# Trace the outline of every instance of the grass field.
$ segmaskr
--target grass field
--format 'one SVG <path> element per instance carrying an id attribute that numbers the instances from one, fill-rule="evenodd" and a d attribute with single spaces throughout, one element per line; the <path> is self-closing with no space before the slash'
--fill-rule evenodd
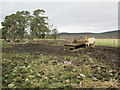
<path id="1" fill-rule="evenodd" d="M 96 45 L 99 46 L 107 46 L 116 47 L 120 47 L 120 39 L 96 39 Z"/>

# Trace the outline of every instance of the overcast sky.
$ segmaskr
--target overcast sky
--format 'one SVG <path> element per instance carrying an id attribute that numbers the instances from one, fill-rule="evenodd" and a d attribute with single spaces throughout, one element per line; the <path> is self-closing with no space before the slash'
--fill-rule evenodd
<path id="1" fill-rule="evenodd" d="M 3 2 L 2 5 L 2 16 L 0 19 L 0 21 L 4 20 L 5 16 L 8 15 L 15 13 L 18 11 L 27 10 L 31 12 L 37 9 L 43 9 L 46 11 L 45 14 L 49 18 L 49 22 L 54 25 L 54 27 L 58 29 L 59 32 L 70 32 L 74 33 L 81 32 L 94 32 L 96 33 L 110 31 L 119 29 L 118 28 L 118 3 L 116 2 Z"/>

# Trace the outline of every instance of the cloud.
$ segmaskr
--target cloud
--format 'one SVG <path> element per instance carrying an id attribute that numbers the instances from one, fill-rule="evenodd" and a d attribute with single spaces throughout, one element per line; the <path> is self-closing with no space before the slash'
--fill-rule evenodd
<path id="1" fill-rule="evenodd" d="M 96 0 L 4 0 L 4 2 L 96 2 Z M 97 2 L 118 2 L 120 0 L 97 0 Z"/>
<path id="2" fill-rule="evenodd" d="M 2 12 L 2 20 L 4 20 L 4 18 L 6 15 L 10 15 L 10 14 L 14 13 L 19 10 L 27 10 L 31 12 L 39 8 L 39 9 L 43 9 L 46 11 L 45 15 L 48 16 L 49 20 L 50 23 L 54 24 L 54 28 L 55 27 L 60 31 L 58 32 L 62 32 L 66 30 L 68 32 L 83 32 L 81 31 L 88 32 L 102 32 L 110 30 L 113 30 L 118 28 L 118 3 L 116 2 L 45 2 L 18 2 L 5 2 L 1 5 L 3 5 Z"/>
<path id="3" fill-rule="evenodd" d="M 83 25 L 79 26 L 68 26 L 60 27 L 57 29 L 61 32 L 60 33 L 62 32 L 75 33 L 90 32 L 95 32 L 100 33 L 102 30 L 102 28 L 97 27 L 85 26 L 81 26 Z"/>

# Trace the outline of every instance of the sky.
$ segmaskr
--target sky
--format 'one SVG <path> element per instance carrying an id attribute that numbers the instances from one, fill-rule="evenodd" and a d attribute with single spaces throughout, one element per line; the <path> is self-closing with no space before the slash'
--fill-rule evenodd
<path id="1" fill-rule="evenodd" d="M 55 2 L 34 2 L 15 2 L 14 0 L 11 2 L 9 2 L 6 0 L 6 2 L 4 2 L 0 3 L 1 5 L 2 3 L 2 13 L 0 9 L 0 11 L 2 14 L 2 16 L 0 18 L 0 22 L 4 20 L 5 16 L 8 15 L 15 13 L 18 11 L 27 10 L 31 12 L 37 9 L 43 9 L 47 12 L 45 12 L 45 16 L 48 16 L 49 20 L 49 23 L 54 25 L 54 28 L 57 28 L 60 33 L 63 32 L 74 33 L 91 32 L 97 33 L 116 30 L 118 29 L 118 2 L 93 2 L 95 1 L 91 2 Z M 0 27 L 1 29 L 1 25 Z"/>

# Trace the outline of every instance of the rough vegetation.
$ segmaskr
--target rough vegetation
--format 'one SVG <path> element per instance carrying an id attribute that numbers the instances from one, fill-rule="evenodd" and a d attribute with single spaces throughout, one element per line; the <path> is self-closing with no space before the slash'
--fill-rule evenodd
<path id="1" fill-rule="evenodd" d="M 120 87 L 119 80 L 119 74 L 120 76 L 118 63 L 119 63 L 118 55 L 120 55 L 120 51 L 115 47 L 111 47 L 95 46 L 97 47 L 78 51 L 68 51 L 67 47 L 63 46 L 65 42 L 66 41 L 58 40 L 37 40 L 39 41 L 29 42 L 18 42 L 14 43 L 10 42 L 3 42 L 3 47 L 2 45 L 3 50 L 3 54 L 2 59 L 3 64 L 2 66 L 3 70 L 2 76 L 3 74 L 3 88 L 55 88 L 118 88 Z"/>

